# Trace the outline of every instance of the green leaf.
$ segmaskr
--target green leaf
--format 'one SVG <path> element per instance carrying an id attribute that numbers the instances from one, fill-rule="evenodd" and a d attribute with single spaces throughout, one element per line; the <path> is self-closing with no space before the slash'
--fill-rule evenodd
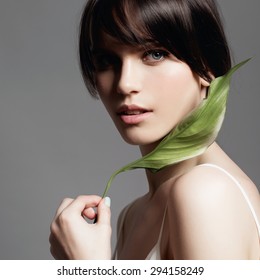
<path id="1" fill-rule="evenodd" d="M 120 173 L 129 170 L 140 168 L 148 169 L 152 172 L 157 172 L 163 168 L 170 165 L 186 160 L 204 153 L 209 146 L 214 142 L 222 125 L 226 109 L 227 100 L 230 84 L 232 74 L 239 68 L 251 59 L 247 59 L 232 68 L 223 76 L 214 79 L 210 85 L 207 99 L 203 100 L 197 108 L 196 108 L 181 121 L 169 134 L 164 137 L 158 145 L 152 152 L 137 160 L 125 166 L 113 173 L 108 182 L 103 195 L 105 197 L 115 176 Z"/>

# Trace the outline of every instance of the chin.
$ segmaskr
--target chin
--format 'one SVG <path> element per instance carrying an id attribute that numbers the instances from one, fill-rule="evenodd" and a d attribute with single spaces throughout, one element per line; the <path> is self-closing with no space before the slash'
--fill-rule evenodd
<path id="1" fill-rule="evenodd" d="M 131 135 L 121 134 L 122 137 L 125 142 L 131 145 L 135 145 L 142 146 L 150 145 L 158 143 L 164 137 L 158 137 L 153 136 L 149 137 L 148 135 L 143 136 L 145 135 L 140 136 L 136 134 L 133 136 Z"/>
<path id="2" fill-rule="evenodd" d="M 124 136 L 126 135 L 121 135 L 124 141 L 128 144 L 132 145 L 136 145 L 140 146 L 138 145 L 143 145 L 144 143 L 145 142 L 141 139 L 135 137 L 135 138 Z"/>

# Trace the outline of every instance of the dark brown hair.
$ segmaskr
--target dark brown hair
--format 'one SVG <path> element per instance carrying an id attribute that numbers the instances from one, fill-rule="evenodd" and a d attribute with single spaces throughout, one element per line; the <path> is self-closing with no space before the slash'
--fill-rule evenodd
<path id="1" fill-rule="evenodd" d="M 210 81 L 212 73 L 215 77 L 223 75 L 230 69 L 231 65 L 230 53 L 218 10 L 214 1 L 215 0 L 110 0 L 89 0 L 84 10 L 81 21 L 80 32 L 79 47 L 80 65 L 85 83 L 91 95 L 96 96 L 97 94 L 95 86 L 95 68 L 93 62 L 93 50 L 97 44 L 101 35 L 101 31 L 107 33 L 123 43 L 134 46 L 150 42 L 154 42 L 165 48 L 179 59 L 188 64 L 192 70 L 200 76 Z"/>

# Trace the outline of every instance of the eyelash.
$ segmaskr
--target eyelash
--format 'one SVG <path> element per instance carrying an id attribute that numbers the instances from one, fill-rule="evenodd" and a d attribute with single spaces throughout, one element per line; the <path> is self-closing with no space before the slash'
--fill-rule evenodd
<path id="1" fill-rule="evenodd" d="M 96 56 L 94 60 L 94 64 L 96 68 L 96 70 L 101 72 L 110 69 L 111 67 L 115 67 L 120 64 L 120 60 L 118 59 L 116 55 L 110 54 L 101 54 Z M 149 50 L 144 53 L 141 60 L 149 65 L 153 65 L 158 63 L 164 60 L 165 58 L 170 56 L 170 53 L 164 50 L 156 49 L 152 49 L 154 50 Z M 159 59 L 151 56 L 156 55 L 155 54 L 160 55 Z"/>
<path id="2" fill-rule="evenodd" d="M 148 51 L 144 54 L 143 61 L 152 63 L 156 63 L 161 61 L 165 59 L 164 58 L 168 57 L 170 54 L 170 53 L 164 50 L 150 50 Z M 146 57 L 151 56 L 155 54 L 158 54 L 162 56 L 158 59 L 157 59 L 153 57 L 152 56 L 151 61 L 148 61 L 150 60 Z"/>

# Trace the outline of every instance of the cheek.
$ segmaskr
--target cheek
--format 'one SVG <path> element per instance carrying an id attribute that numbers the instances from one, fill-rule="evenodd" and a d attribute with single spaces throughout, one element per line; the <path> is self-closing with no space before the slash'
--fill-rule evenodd
<path id="1" fill-rule="evenodd" d="M 104 72 L 106 73 L 97 74 L 96 79 L 96 85 L 98 93 L 98 94 L 101 100 L 108 112 L 110 111 L 110 103 L 114 100 L 112 100 L 114 95 L 113 92 L 113 75 L 112 75 L 108 72 Z"/>
<path id="2" fill-rule="evenodd" d="M 199 83 L 199 78 L 196 77 L 191 70 L 187 64 L 183 63 L 179 63 L 176 67 L 171 70 L 173 71 L 168 71 L 168 75 L 167 73 L 168 78 L 173 80 L 175 83 L 181 87 L 187 87 L 196 85 L 197 88 Z"/>
<path id="3" fill-rule="evenodd" d="M 199 96 L 200 89 L 199 82 L 187 66 L 180 65 L 179 67 L 174 67 L 170 68 L 159 75 L 158 74 L 159 79 L 157 79 L 158 83 L 158 86 L 160 86 L 162 92 L 166 94 L 168 99 L 169 98 L 177 99 L 184 98 L 188 98 L 188 97 L 197 99 Z"/>
<path id="4" fill-rule="evenodd" d="M 108 71 L 105 72 L 96 74 L 96 77 L 95 77 L 97 89 L 100 96 L 107 96 L 111 91 L 113 87 L 113 81 L 114 79 L 113 74 Z"/>
<path id="5" fill-rule="evenodd" d="M 177 67 L 173 67 L 167 71 L 160 75 L 158 75 L 158 84 L 159 82 L 158 91 L 158 105 L 161 104 L 157 108 L 163 116 L 170 116 L 173 122 L 178 122 L 199 104 L 201 100 L 200 95 L 200 86 L 199 81 L 193 74 L 188 67 L 181 65 L 177 65 Z"/>

